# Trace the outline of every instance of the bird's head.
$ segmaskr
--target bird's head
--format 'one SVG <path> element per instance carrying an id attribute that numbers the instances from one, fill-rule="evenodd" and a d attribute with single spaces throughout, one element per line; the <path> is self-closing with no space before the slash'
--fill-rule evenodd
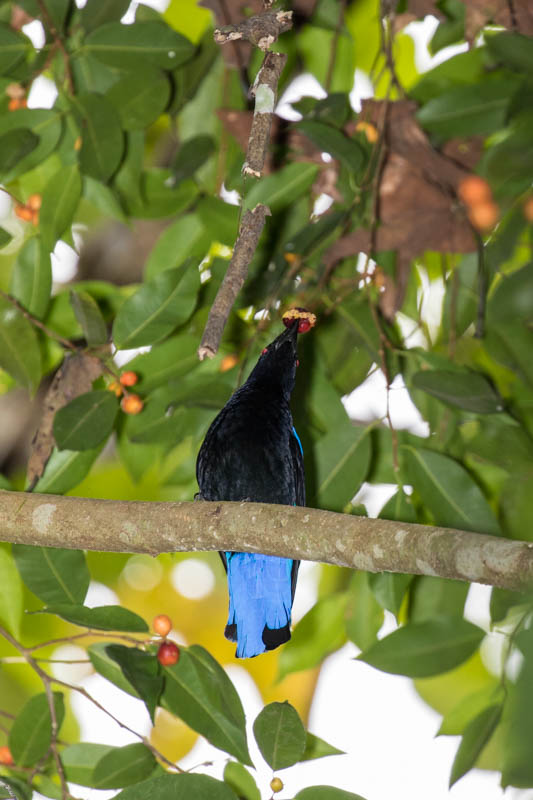
<path id="1" fill-rule="evenodd" d="M 298 324 L 296 320 L 282 332 L 276 339 L 263 349 L 262 353 L 248 380 L 264 385 L 265 389 L 278 387 L 290 395 L 294 386 L 296 368 L 298 363 L 297 352 L 297 344 Z"/>

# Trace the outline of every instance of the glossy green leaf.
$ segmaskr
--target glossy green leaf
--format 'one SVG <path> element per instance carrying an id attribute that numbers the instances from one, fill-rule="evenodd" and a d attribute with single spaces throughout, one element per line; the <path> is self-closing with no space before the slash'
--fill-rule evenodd
<path id="1" fill-rule="evenodd" d="M 60 450 L 54 448 L 43 473 L 33 491 L 46 494 L 63 494 L 77 486 L 86 476 L 101 451 L 101 447 L 82 451 Z"/>
<path id="2" fill-rule="evenodd" d="M 108 340 L 107 327 L 99 308 L 93 297 L 86 292 L 72 290 L 70 293 L 70 301 L 77 319 L 81 326 L 88 345 L 92 346 L 104 344 Z"/>
<path id="3" fill-rule="evenodd" d="M 499 59 L 507 66 L 511 68 L 527 74 L 533 72 L 533 53 L 531 47 L 531 37 L 517 33 L 503 32 L 495 35 L 487 36 L 486 41 L 488 50 Z"/>
<path id="4" fill-rule="evenodd" d="M 343 593 L 325 596 L 318 601 L 297 624 L 293 630 L 291 639 L 282 649 L 279 656 L 279 672 L 281 677 L 296 671 L 312 668 L 318 664 L 330 653 L 338 649 L 346 640 L 345 624 L 344 619 L 346 611 L 347 595 Z"/>
<path id="5" fill-rule="evenodd" d="M 102 756 L 95 767 L 93 775 L 94 787 L 100 789 L 114 789 L 139 783 L 148 777 L 153 771 L 157 763 L 153 754 L 141 741 L 118 748 L 114 748 Z"/>
<path id="6" fill-rule="evenodd" d="M 466 136 L 492 133 L 505 125 L 507 110 L 515 84 L 509 77 L 507 80 L 492 80 L 453 89 L 427 102 L 417 114 L 418 121 L 426 129 L 443 137 Z"/>
<path id="7" fill-rule="evenodd" d="M 306 744 L 304 753 L 300 760 L 303 761 L 310 760 L 335 755 L 345 755 L 344 751 L 338 749 L 319 737 L 307 731 L 306 736 Z"/>
<path id="8" fill-rule="evenodd" d="M 165 229 L 156 242 L 149 255 L 145 265 L 145 280 L 149 280 L 165 270 L 176 268 L 184 262 L 188 257 L 203 256 L 208 248 L 209 237 L 202 221 L 196 213 L 183 215 Z"/>
<path id="9" fill-rule="evenodd" d="M 51 251 L 54 249 L 56 242 L 62 235 L 70 227 L 80 199 L 82 190 L 82 182 L 78 165 L 74 164 L 64 167 L 49 180 L 44 189 L 42 196 L 42 205 L 39 217 L 40 228 L 42 235 L 44 247 Z"/>
<path id="10" fill-rule="evenodd" d="M 273 213 L 290 205 L 310 189 L 317 175 L 317 168 L 314 164 L 293 163 L 284 167 L 275 173 L 262 178 L 262 180 L 255 183 L 245 197 L 243 209 L 252 209 L 259 203 L 265 204 Z"/>
<path id="11" fill-rule="evenodd" d="M 124 139 L 118 115 L 114 107 L 105 96 L 94 94 L 80 94 L 70 100 L 80 121 L 82 145 L 79 154 L 79 163 L 81 172 L 101 181 L 107 181 L 118 167 L 124 150 Z M 137 26 L 120 26 L 126 28 Z"/>
<path id="12" fill-rule="evenodd" d="M 0 621 L 18 640 L 20 637 L 20 629 L 23 611 L 23 591 L 22 582 L 13 557 L 12 553 L 0 546 Z"/>
<path id="13" fill-rule="evenodd" d="M 383 608 L 379 604 L 370 588 L 369 581 L 370 575 L 359 570 L 353 576 L 350 582 L 348 601 L 346 611 L 346 631 L 348 638 L 356 644 L 361 650 L 365 650 L 376 641 L 378 632 L 383 624 L 384 618 Z"/>
<path id="14" fill-rule="evenodd" d="M 119 22 L 126 12 L 130 4 L 129 0 L 106 0 L 105 4 L 97 0 L 89 0 L 80 11 L 80 20 L 84 29 L 89 32 L 97 29 L 109 22 Z"/>
<path id="15" fill-rule="evenodd" d="M 380 670 L 391 673 L 405 675 L 412 678 L 422 678 L 447 672 L 465 661 L 476 651 L 485 635 L 483 630 L 459 617 L 440 616 L 427 621 L 405 625 L 377 642 L 366 651 L 360 654 L 357 658 Z"/>
<path id="16" fill-rule="evenodd" d="M 440 370 L 423 370 L 416 373 L 412 379 L 414 385 L 420 389 L 450 405 L 475 413 L 491 414 L 503 411 L 503 400 L 487 379 L 481 373 Z"/>
<path id="17" fill-rule="evenodd" d="M 96 630 L 139 632 L 149 632 L 148 626 L 142 617 L 121 606 L 106 606 L 90 607 L 66 603 L 49 605 L 41 612 L 54 614 L 74 624 Z"/>
<path id="18" fill-rule="evenodd" d="M 229 761 L 224 769 L 223 778 L 224 776 L 224 782 L 230 786 L 239 798 L 239 800 L 261 800 L 261 794 L 253 777 L 243 765 L 238 762 L 233 761 Z"/>
<path id="19" fill-rule="evenodd" d="M 205 230 L 210 235 L 211 241 L 218 241 L 231 247 L 233 247 L 238 234 L 240 214 L 240 210 L 238 206 L 232 205 L 216 197 L 206 196 L 200 200 L 195 209 L 195 211 L 202 222 Z"/>
<path id="20" fill-rule="evenodd" d="M 492 623 L 497 623 L 503 621 L 511 609 L 515 609 L 524 605 L 528 598 L 522 593 L 503 589 L 496 587 L 492 587 L 490 603 L 490 614 Z"/>
<path id="21" fill-rule="evenodd" d="M 196 336 L 183 332 L 151 348 L 150 352 L 141 354 L 128 362 L 128 369 L 134 370 L 139 377 L 138 387 L 145 394 L 160 386 L 166 386 L 170 380 L 190 375 L 199 363 L 197 355 L 198 340 Z"/>
<path id="22" fill-rule="evenodd" d="M 194 175 L 194 174 L 216 150 L 216 142 L 212 137 L 204 134 L 201 134 L 183 142 L 178 151 L 171 166 L 174 179 L 177 183 Z"/>
<path id="23" fill-rule="evenodd" d="M 132 686 L 145 703 L 152 722 L 155 723 L 155 711 L 160 699 L 164 684 L 164 679 L 160 672 L 159 662 L 154 654 L 132 647 L 126 647 L 122 645 L 112 644 L 106 648 L 106 654 L 119 665 L 125 678 Z"/>
<path id="24" fill-rule="evenodd" d="M 29 129 L 39 140 L 38 145 L 22 158 L 8 171 L 2 176 L 3 183 L 8 183 L 32 169 L 42 162 L 55 149 L 62 131 L 62 116 L 54 110 L 23 108 L 0 116 L 0 137 L 5 133 L 14 130 Z"/>
<path id="25" fill-rule="evenodd" d="M 311 786 L 302 790 L 295 795 L 294 800 L 366 800 L 362 796 L 354 794 L 348 791 L 331 786 Z"/>
<path id="26" fill-rule="evenodd" d="M 173 184 L 171 172 L 167 169 L 153 168 L 142 173 L 141 182 L 142 198 L 129 197 L 128 208 L 131 215 L 146 218 L 162 218 L 176 215 L 190 207 L 198 196 L 198 188 L 194 180 L 186 180 L 176 185 Z"/>
<path id="27" fill-rule="evenodd" d="M 37 338 L 31 325 L 12 304 L 0 297 L 0 367 L 10 374 L 17 382 L 30 391 L 34 391 L 37 387 L 41 376 L 41 357 Z"/>
<path id="28" fill-rule="evenodd" d="M 163 69 L 171 70 L 188 60 L 194 54 L 194 48 L 191 42 L 162 22 L 155 21 L 137 22 L 133 25 L 125 25 L 118 22 L 111 22 L 100 26 L 86 37 L 83 49 L 108 65 L 128 69 L 138 69 L 143 60 Z"/>
<path id="29" fill-rule="evenodd" d="M 5 228 L 0 227 L 0 249 L 6 246 L 13 238 L 12 234 L 8 232 Z"/>
<path id="30" fill-rule="evenodd" d="M 179 661 L 176 665 L 165 669 L 165 686 L 161 701 L 161 705 L 178 716 L 188 725 L 207 739 L 210 743 L 234 756 L 243 763 L 251 765 L 247 746 L 244 714 L 239 696 L 230 680 L 222 668 L 204 648 L 195 645 L 181 649 Z"/>
<path id="31" fill-rule="evenodd" d="M 160 775 L 136 785 L 125 789 L 116 796 L 114 800 L 237 800 L 237 797 L 231 788 L 225 783 L 206 775 L 186 773 L 173 774 Z"/>
<path id="32" fill-rule="evenodd" d="M 465 697 L 446 714 L 436 735 L 462 735 L 469 723 L 488 707 L 499 703 L 503 698 L 504 691 L 495 678 L 493 683 Z"/>
<path id="33" fill-rule="evenodd" d="M 349 138 L 336 128 L 322 122 L 309 120 L 299 123 L 297 127 L 321 150 L 328 153 L 353 173 L 358 174 L 366 161 L 366 155 L 361 147 L 356 141 Z"/>
<path id="34" fill-rule="evenodd" d="M 13 545 L 13 553 L 20 574 L 27 587 L 45 603 L 63 603 L 78 604 L 83 603 L 89 586 L 90 577 L 83 551 L 22 545 Z M 41 524 L 45 526 L 56 508 L 52 503 L 44 502 L 36 511 L 36 518 L 41 520 Z"/>
<path id="35" fill-rule="evenodd" d="M 113 428 L 118 409 L 117 399 L 112 392 L 105 390 L 98 390 L 89 392 L 79 396 L 55 413 L 53 428 L 54 437 L 59 449 L 78 450 L 88 450 L 94 448 L 108 437 Z"/>
<path id="36" fill-rule="evenodd" d="M 429 450 L 406 446 L 401 449 L 405 453 L 408 480 L 414 487 L 435 518 L 436 522 L 440 525 L 495 535 L 500 535 L 499 525 L 481 491 L 464 467 L 448 456 Z"/>
<path id="37" fill-rule="evenodd" d="M 122 349 L 137 347 L 157 342 L 169 335 L 176 326 L 186 321 L 193 312 L 200 283 L 199 273 L 196 265 L 187 262 L 179 268 L 165 271 L 144 285 L 122 305 L 115 319 L 113 327 L 113 338 L 117 348 Z"/>
<path id="38" fill-rule="evenodd" d="M 422 622 L 442 614 L 450 616 L 462 616 L 469 588 L 469 584 L 463 581 L 453 580 L 423 575 L 415 577 L 411 584 L 409 599 L 409 618 L 411 622 Z"/>
<path id="39" fill-rule="evenodd" d="M 123 130 L 143 129 L 155 122 L 165 109 L 170 98 L 171 86 L 166 75 L 160 71 L 146 65 L 142 71 L 128 73 L 120 80 L 112 86 L 106 94 L 106 98 L 113 106 L 118 113 Z"/>
<path id="40" fill-rule="evenodd" d="M 527 628 L 514 637 L 523 658 L 521 666 L 515 685 L 508 685 L 511 690 L 506 711 L 507 731 L 503 748 L 501 785 L 504 788 L 511 784 L 516 787 L 524 788 L 533 786 L 533 762 L 531 758 L 531 742 L 533 738 L 533 628 Z"/>
<path id="41" fill-rule="evenodd" d="M 47 754 L 51 742 L 52 726 L 50 710 L 46 693 L 42 693 L 31 697 L 17 717 L 14 722 L 9 735 L 9 746 L 15 762 L 20 767 L 31 766 L 35 764 Z M 62 693 L 53 692 L 55 714 L 59 731 L 64 717 L 64 702 Z"/>
<path id="42" fill-rule="evenodd" d="M 314 503 L 318 507 L 334 511 L 342 511 L 355 495 L 365 478 L 370 465 L 371 447 L 370 428 L 363 428 L 346 425 L 334 429 L 319 440 L 315 448 L 316 480 L 316 493 Z"/>
<path id="43" fill-rule="evenodd" d="M 23 60 L 25 56 L 30 50 L 31 44 L 28 38 L 21 33 L 15 30 L 8 24 L 1 23 L 0 26 L 0 75 L 6 75 Z"/>
<path id="44" fill-rule="evenodd" d="M 500 704 L 487 707 L 467 725 L 453 763 L 449 784 L 450 788 L 475 765 L 478 758 L 492 736 L 501 718 L 503 706 Z"/>
<path id="45" fill-rule="evenodd" d="M 41 320 L 45 315 L 49 303 L 52 285 L 51 257 L 40 237 L 34 236 L 26 241 L 19 252 L 12 272 L 10 289 L 13 296 L 34 316 Z"/>
<path id="46" fill-rule="evenodd" d="M 106 641 L 93 643 L 86 649 L 92 665 L 97 673 L 101 675 L 123 691 L 135 697 L 140 697 L 138 692 L 126 678 L 119 664 L 108 655 L 107 648 L 111 645 Z"/>
<path id="47" fill-rule="evenodd" d="M 255 720 L 253 726 L 254 736 L 263 757 L 273 770 L 283 769 L 297 763 L 303 756 L 306 744 L 306 732 L 296 709 L 286 701 L 282 703 L 274 702 L 264 707 Z"/>
<path id="48" fill-rule="evenodd" d="M 61 752 L 61 757 L 66 776 L 68 781 L 80 785 L 94 787 L 93 774 L 96 766 L 103 756 L 115 749 L 113 746 L 89 742 L 78 742 L 65 747 Z"/>
<path id="49" fill-rule="evenodd" d="M 507 323 L 531 321 L 533 314 L 533 264 L 530 263 L 509 275 L 504 275 L 491 295 L 487 308 L 489 324 L 500 326 Z"/>
<path id="50" fill-rule="evenodd" d="M 35 150 L 39 143 L 39 138 L 30 130 L 23 128 L 18 129 L 11 129 L 0 135 L 0 178 L 9 173 L 22 159 Z"/>

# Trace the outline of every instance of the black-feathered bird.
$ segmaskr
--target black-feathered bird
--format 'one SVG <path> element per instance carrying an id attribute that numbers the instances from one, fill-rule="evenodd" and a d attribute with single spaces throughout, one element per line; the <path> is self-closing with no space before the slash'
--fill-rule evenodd
<path id="1" fill-rule="evenodd" d="M 210 426 L 198 456 L 197 475 L 201 498 L 205 500 L 249 501 L 293 505 L 305 505 L 304 468 L 302 446 L 294 428 L 289 404 L 297 366 L 296 342 L 299 324 L 296 320 L 265 349 L 247 380 L 234 394 Z M 222 552 L 221 556 L 228 575 L 229 613 L 225 637 L 237 643 L 236 655 L 241 658 L 252 657 L 276 647 L 290 639 L 291 612 L 296 583 L 299 561 L 279 557 L 246 553 Z"/>

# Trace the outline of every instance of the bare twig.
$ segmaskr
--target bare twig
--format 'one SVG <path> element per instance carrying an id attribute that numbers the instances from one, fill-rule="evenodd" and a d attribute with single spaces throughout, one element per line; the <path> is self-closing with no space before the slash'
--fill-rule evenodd
<path id="1" fill-rule="evenodd" d="M 430 575 L 483 583 L 514 590 L 526 589 L 533 580 L 533 544 L 475 532 L 347 515 L 309 508 L 245 502 L 129 502 L 0 491 L 0 540 L 24 544 L 99 551 L 159 554 L 163 552 L 184 552 L 221 550 L 262 553 L 284 557 L 327 563 L 375 572 L 383 571 Z"/>
<path id="2" fill-rule="evenodd" d="M 292 11 L 267 11 L 263 13 L 249 18 L 240 23 L 228 25 L 214 29 L 214 39 L 219 45 L 240 40 L 245 40 L 265 51 L 276 41 L 280 35 L 292 27 Z"/>
<path id="3" fill-rule="evenodd" d="M 251 93 L 255 96 L 255 103 L 253 120 L 248 142 L 247 154 L 242 170 L 243 174 L 260 178 L 268 150 L 270 136 L 270 132 L 279 79 L 287 58 L 285 54 L 268 52 L 265 56 L 261 68 L 251 89 Z"/>
<path id="4" fill-rule="evenodd" d="M 266 206 L 259 204 L 251 211 L 246 211 L 241 222 L 238 238 L 234 248 L 233 255 L 224 278 L 211 308 L 198 351 L 199 360 L 203 360 L 206 356 L 212 358 L 217 352 L 226 322 L 235 300 L 243 285 L 247 275 L 249 265 L 253 256 L 267 216 L 271 213 Z"/>

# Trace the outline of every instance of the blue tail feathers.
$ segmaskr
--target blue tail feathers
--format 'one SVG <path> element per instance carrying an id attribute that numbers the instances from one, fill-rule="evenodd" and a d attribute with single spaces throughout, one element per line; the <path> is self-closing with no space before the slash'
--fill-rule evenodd
<path id="1" fill-rule="evenodd" d="M 258 655 L 281 644 L 290 638 L 290 626 L 292 602 L 291 576 L 293 564 L 291 559 L 257 554 L 226 552 L 229 595 L 229 615 L 225 634 L 228 639 L 237 642 L 237 658 L 248 658 Z"/>

